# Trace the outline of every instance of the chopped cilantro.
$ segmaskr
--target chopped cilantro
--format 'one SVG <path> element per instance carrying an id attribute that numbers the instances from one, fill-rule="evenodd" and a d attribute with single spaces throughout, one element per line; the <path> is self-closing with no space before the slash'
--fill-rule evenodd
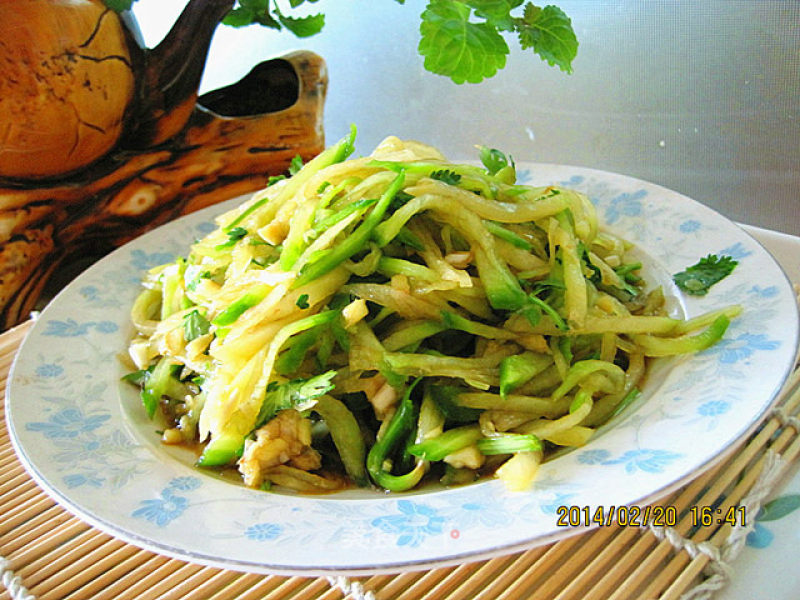
<path id="1" fill-rule="evenodd" d="M 289 175 L 294 175 L 302 169 L 303 165 L 303 161 L 300 155 L 295 155 L 292 159 L 288 169 Z"/>
<path id="2" fill-rule="evenodd" d="M 300 411 L 307 410 L 314 405 L 316 399 L 334 389 L 333 379 L 337 373 L 334 369 L 307 379 L 297 379 L 288 381 L 284 383 L 272 382 L 268 385 L 265 398 L 262 404 L 254 429 L 258 428 L 268 421 L 280 411 L 293 408 Z"/>
<path id="3" fill-rule="evenodd" d="M 210 322 L 196 309 L 185 315 L 183 324 L 184 330 L 184 337 L 187 342 L 189 342 L 208 333 L 210 329 Z"/>
<path id="4" fill-rule="evenodd" d="M 415 197 L 408 193 L 403 190 L 399 190 L 395 195 L 390 204 L 389 210 L 393 212 L 399 209 L 409 201 Z"/>
<path id="5" fill-rule="evenodd" d="M 673 279 L 680 289 L 691 295 L 703 296 L 707 294 L 710 287 L 729 275 L 738 263 L 732 257 L 723 255 L 718 257 L 710 253 L 697 263 L 674 275 Z"/>
<path id="6" fill-rule="evenodd" d="M 482 163 L 489 173 L 490 175 L 494 175 L 504 168 L 509 166 L 514 167 L 513 157 L 507 156 L 499 150 L 483 146 L 478 146 L 480 159 Z"/>
<path id="7" fill-rule="evenodd" d="M 203 271 L 198 274 L 190 281 L 186 285 L 186 291 L 195 291 L 197 286 L 201 279 L 210 279 L 211 275 L 210 271 Z"/>
<path id="8" fill-rule="evenodd" d="M 299 296 L 296 302 L 296 306 L 303 310 L 307 309 L 311 306 L 308 301 L 309 295 L 304 293 Z"/>
<path id="9" fill-rule="evenodd" d="M 215 245 L 215 250 L 221 250 L 233 247 L 238 241 L 242 239 L 248 234 L 247 230 L 241 227 L 234 227 L 226 232 L 228 237 L 227 241 L 216 246 Z"/>
<path id="10" fill-rule="evenodd" d="M 430 176 L 433 179 L 438 180 L 450 185 L 457 185 L 461 179 L 461 175 L 451 170 L 446 169 L 443 169 L 432 172 Z"/>
<path id="11" fill-rule="evenodd" d="M 121 378 L 122 380 L 137 386 L 143 386 L 152 371 L 152 367 L 148 369 L 139 370 L 129 373 L 125 375 Z"/>

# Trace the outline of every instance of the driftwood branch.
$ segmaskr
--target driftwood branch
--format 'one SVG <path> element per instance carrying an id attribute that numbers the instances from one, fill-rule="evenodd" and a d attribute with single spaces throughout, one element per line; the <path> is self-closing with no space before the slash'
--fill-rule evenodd
<path id="1" fill-rule="evenodd" d="M 88 170 L 68 179 L 44 183 L 0 181 L 0 327 L 7 328 L 25 319 L 37 303 L 51 278 L 63 282 L 80 268 L 140 234 L 181 215 L 265 186 L 269 177 L 286 171 L 292 158 L 298 154 L 307 161 L 324 147 L 322 115 L 327 83 L 324 61 L 311 52 L 298 52 L 259 65 L 237 84 L 200 97 L 186 126 L 178 134 L 155 148 L 113 153 Z"/>

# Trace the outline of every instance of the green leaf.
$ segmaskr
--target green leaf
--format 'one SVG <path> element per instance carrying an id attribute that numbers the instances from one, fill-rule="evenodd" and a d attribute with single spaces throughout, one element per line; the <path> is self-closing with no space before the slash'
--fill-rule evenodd
<path id="1" fill-rule="evenodd" d="M 424 60 L 425 68 L 434 73 L 450 77 L 456 83 L 479 83 L 484 79 L 492 76 L 505 65 L 509 49 L 505 41 L 494 26 L 488 23 L 470 23 L 472 9 L 463 3 L 452 0 L 431 0 L 421 16 L 422 21 L 420 27 L 421 38 L 418 49 Z"/>
<path id="2" fill-rule="evenodd" d="M 511 15 L 511 11 L 522 4 L 524 0 L 466 0 L 466 4 L 474 9 L 476 16 L 484 19 L 501 31 L 514 31 L 514 20 Z"/>
<path id="3" fill-rule="evenodd" d="M 292 159 L 289 166 L 288 171 L 291 176 L 296 174 L 302 169 L 303 165 L 303 158 L 299 155 L 295 155 Z"/>
<path id="4" fill-rule="evenodd" d="M 110 9 L 116 12 L 122 12 L 126 10 L 130 10 L 134 1 L 135 0 L 104 0 L 104 4 Z"/>
<path id="5" fill-rule="evenodd" d="M 197 286 L 202 279 L 210 279 L 212 275 L 209 271 L 204 271 L 199 273 L 190 281 L 185 286 L 187 291 L 195 291 Z"/>
<path id="6" fill-rule="evenodd" d="M 433 171 L 430 176 L 433 179 L 441 181 L 447 184 L 455 186 L 459 183 L 461 179 L 461 175 L 451 170 L 443 169 L 441 170 Z"/>
<path id="7" fill-rule="evenodd" d="M 536 308 L 532 311 L 521 311 L 524 316 L 528 319 L 532 326 L 535 326 L 538 321 L 535 316 L 535 310 L 538 309 L 550 316 L 554 324 L 559 330 L 566 331 L 569 329 L 567 324 L 562 317 L 558 314 L 556 310 L 544 301 L 531 293 L 528 297 L 530 303 L 528 307 L 533 306 Z"/>
<path id="8" fill-rule="evenodd" d="M 541 8 L 529 2 L 525 6 L 523 17 L 515 20 L 516 29 L 518 33 L 520 45 L 524 50 L 529 48 L 552 66 L 558 66 L 563 72 L 572 73 L 571 64 L 577 54 L 578 42 L 572 27 L 570 18 L 558 7 L 551 5 Z"/>
<path id="9" fill-rule="evenodd" d="M 152 366 L 148 369 L 139 370 L 129 373 L 125 375 L 121 378 L 122 380 L 137 386 L 142 386 L 146 383 L 147 379 L 152 371 Z"/>
<path id="10" fill-rule="evenodd" d="M 765 504 L 758 513 L 756 520 L 760 522 L 777 520 L 800 508 L 800 494 L 789 494 L 780 496 Z"/>
<path id="11" fill-rule="evenodd" d="M 334 369 L 307 379 L 298 379 L 279 384 L 273 381 L 267 388 L 267 392 L 254 427 L 256 429 L 268 421 L 280 411 L 292 408 L 302 411 L 311 408 L 314 404 L 315 399 L 334 389 L 333 379 L 337 373 Z"/>
<path id="12" fill-rule="evenodd" d="M 248 234 L 247 230 L 241 227 L 235 227 L 227 231 L 228 240 L 226 242 L 219 244 L 215 246 L 215 250 L 221 250 L 232 247 L 236 244 L 236 242 L 244 238 Z"/>
<path id="13" fill-rule="evenodd" d="M 252 10 L 241 7 L 237 7 L 228 12 L 226 16 L 222 19 L 222 23 L 228 26 L 239 28 L 255 23 L 255 15 Z"/>
<path id="14" fill-rule="evenodd" d="M 707 294 L 711 286 L 728 276 L 738 263 L 729 256 L 708 255 L 695 264 L 685 270 L 674 275 L 673 280 L 679 288 L 691 295 L 702 296 Z"/>
<path id="15" fill-rule="evenodd" d="M 308 301 L 310 295 L 306 294 L 301 294 L 297 299 L 295 304 L 298 308 L 303 309 L 308 309 L 310 305 Z"/>
<path id="16" fill-rule="evenodd" d="M 187 342 L 189 342 L 201 336 L 208 334 L 211 323 L 196 309 L 184 316 L 184 320 L 183 324 L 184 330 L 184 337 Z"/>
<path id="17" fill-rule="evenodd" d="M 482 163 L 490 175 L 494 175 L 504 168 L 509 166 L 513 167 L 514 163 L 513 158 L 499 150 L 480 145 L 482 146 L 478 146 L 480 159 Z"/>
<path id="18" fill-rule="evenodd" d="M 278 19 L 283 26 L 299 38 L 304 38 L 314 36 L 324 28 L 325 18 L 323 14 L 315 14 L 304 17 L 291 17 L 283 15 L 279 15 Z"/>

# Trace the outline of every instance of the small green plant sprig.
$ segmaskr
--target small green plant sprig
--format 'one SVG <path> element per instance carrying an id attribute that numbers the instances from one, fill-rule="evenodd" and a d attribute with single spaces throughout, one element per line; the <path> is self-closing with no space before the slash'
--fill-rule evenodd
<path id="1" fill-rule="evenodd" d="M 578 42 L 569 17 L 555 5 L 538 6 L 526 0 L 429 0 L 420 17 L 420 41 L 417 50 L 424 60 L 424 68 L 430 72 L 447 77 L 458 84 L 477 83 L 492 77 L 505 66 L 510 50 L 505 37 L 515 36 L 522 50 L 530 50 L 552 66 L 556 66 L 566 73 L 572 73 L 572 63 L 577 54 Z M 325 24 L 325 16 L 322 12 L 298 17 L 293 11 L 306 4 L 315 4 L 320 0 L 237 0 L 236 4 L 223 20 L 224 24 L 238 28 L 256 24 L 277 30 L 287 30 L 301 39 L 320 33 Z M 108 7 L 118 11 L 130 9 L 134 0 L 103 0 Z M 401 5 L 406 0 L 394 0 Z"/>

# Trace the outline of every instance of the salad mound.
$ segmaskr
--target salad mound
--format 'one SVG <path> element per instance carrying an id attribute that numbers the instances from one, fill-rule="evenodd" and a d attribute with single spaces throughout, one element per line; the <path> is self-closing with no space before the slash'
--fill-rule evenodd
<path id="1" fill-rule="evenodd" d="M 435 477 L 448 486 L 494 474 L 512 489 L 530 488 L 540 462 L 559 448 L 585 445 L 596 429 L 635 399 L 651 358 L 694 352 L 715 344 L 741 309 L 735 306 L 682 321 L 667 315 L 662 288 L 649 288 L 640 276 L 641 264 L 628 258 L 631 244 L 602 230 L 587 196 L 558 186 L 536 187 L 517 184 L 514 161 L 497 150 L 480 147 L 481 166 L 451 163 L 434 147 L 389 136 L 368 156 L 352 159 L 355 129 L 347 137 L 216 220 L 217 228 L 192 246 L 188 256 L 148 271 L 131 315 L 137 333 L 128 350 L 137 369 L 125 378 L 140 387 L 143 407 L 152 419 L 158 412 L 166 423 L 162 442 L 202 447 L 197 463 L 201 468 L 238 469 L 246 486 L 267 489 L 274 485 L 304 492 L 336 491 L 355 484 L 403 492 Z"/>

